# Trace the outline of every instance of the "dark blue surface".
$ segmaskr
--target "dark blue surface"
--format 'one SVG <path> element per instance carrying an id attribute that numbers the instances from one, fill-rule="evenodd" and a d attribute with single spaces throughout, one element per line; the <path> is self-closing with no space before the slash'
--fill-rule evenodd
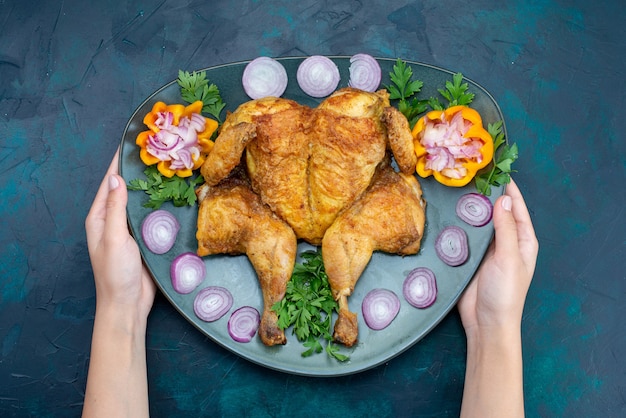
<path id="1" fill-rule="evenodd" d="M 176 77 L 178 69 L 195 69 L 267 55 L 349 55 L 360 52 L 424 62 L 461 72 L 489 90 L 503 109 L 511 141 L 520 147 L 516 179 L 527 199 L 541 246 L 536 275 L 528 296 L 523 325 L 527 416 L 549 417 L 625 416 L 626 412 L 626 303 L 626 225 L 624 219 L 626 169 L 625 106 L 626 9 L 620 1 L 490 0 L 466 1 L 260 1 L 113 1 L 106 2 L 1 0 L 0 5 L 0 215 L 4 222 L 0 238 L 0 416 L 77 416 L 82 406 L 95 301 L 83 223 L 97 187 L 119 141 L 127 119 L 147 95 Z M 465 363 L 465 338 L 456 313 L 449 315 L 427 338 L 390 363 L 354 376 L 324 379 L 291 376 L 256 366 L 216 346 L 183 319 L 162 297 L 158 297 L 148 325 L 148 362 L 152 416 L 196 416 L 203 412 L 217 416 L 458 416 Z"/>

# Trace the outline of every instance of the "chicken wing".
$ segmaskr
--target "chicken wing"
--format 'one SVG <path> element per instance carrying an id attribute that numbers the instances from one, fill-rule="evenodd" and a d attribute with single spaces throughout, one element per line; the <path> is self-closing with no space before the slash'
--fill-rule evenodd
<path id="1" fill-rule="evenodd" d="M 415 176 L 395 172 L 388 162 L 383 162 L 378 168 L 370 187 L 354 204 L 339 216 L 326 232 L 322 244 L 322 256 L 333 295 L 339 304 L 339 312 L 333 335 L 335 340 L 349 347 L 356 343 L 358 332 L 357 315 L 349 310 L 348 298 L 352 293 L 357 282 L 370 260 L 373 252 L 378 250 L 403 255 L 416 254 L 419 250 L 425 222 L 425 202 L 422 198 L 421 188 Z"/>
<path id="2" fill-rule="evenodd" d="M 417 156 L 415 152 L 411 130 L 407 119 L 400 111 L 392 107 L 386 107 L 383 112 L 382 119 L 387 129 L 387 135 L 390 149 L 401 171 L 406 174 L 414 174 L 417 162 Z"/>
<path id="3" fill-rule="evenodd" d="M 249 142 L 256 137 L 256 127 L 253 123 L 245 122 L 240 122 L 228 129 L 222 131 L 223 133 L 216 142 L 214 146 L 201 168 L 201 174 L 208 185 L 214 186 L 227 177 L 236 167 L 240 165 L 242 155 Z"/>
<path id="4" fill-rule="evenodd" d="M 215 186 L 210 186 L 206 183 L 197 190 L 200 202 L 197 225 L 198 256 L 214 254 L 246 254 L 255 269 L 262 292 L 264 305 L 259 330 L 260 338 L 265 345 L 285 344 L 286 338 L 283 331 L 277 325 L 277 314 L 270 308 L 284 297 L 287 283 L 290 279 L 295 261 L 297 242 L 293 230 L 270 210 L 251 189 L 245 178 L 237 175 L 227 178 Z"/>

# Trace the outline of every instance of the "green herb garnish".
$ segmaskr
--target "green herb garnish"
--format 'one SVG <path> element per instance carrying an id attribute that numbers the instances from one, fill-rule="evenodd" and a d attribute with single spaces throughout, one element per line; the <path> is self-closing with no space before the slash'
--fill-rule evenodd
<path id="1" fill-rule="evenodd" d="M 414 96 L 422 90 L 423 82 L 419 80 L 412 80 L 413 74 L 412 68 L 403 61 L 399 57 L 393 67 L 393 71 L 389 73 L 391 84 L 386 87 L 390 94 L 390 100 L 398 100 L 397 109 L 405 115 L 411 127 L 415 124 L 420 114 L 427 110 L 429 103 L 425 100 L 419 100 Z"/>
<path id="2" fill-rule="evenodd" d="M 518 157 L 518 149 L 516 144 L 508 145 L 506 142 L 503 130 L 503 122 L 499 121 L 493 124 L 488 124 L 487 130 L 493 138 L 494 144 L 494 159 L 489 170 L 483 172 L 476 176 L 475 181 L 477 190 L 483 195 L 490 196 L 492 186 L 498 187 L 510 183 L 510 173 L 514 171 L 511 166 Z"/>
<path id="3" fill-rule="evenodd" d="M 218 87 L 214 83 L 209 84 L 209 80 L 207 80 L 205 71 L 190 73 L 186 71 L 179 70 L 179 74 L 177 82 L 181 89 L 181 96 L 186 102 L 191 103 L 199 100 L 203 102 L 203 107 L 202 112 L 207 113 L 215 117 L 218 122 L 221 122 L 220 115 L 225 105 L 222 100 Z"/>
<path id="4" fill-rule="evenodd" d="M 305 251 L 301 255 L 305 262 L 295 264 L 291 279 L 288 283 L 285 296 L 280 302 L 275 303 L 272 309 L 278 316 L 278 326 L 283 330 L 293 325 L 293 332 L 308 350 L 301 353 L 304 358 L 316 353 L 320 353 L 323 349 L 321 339 L 328 341 L 325 350 L 329 356 L 341 361 L 347 361 L 349 357 L 340 353 L 337 345 L 332 343 L 332 313 L 338 311 L 338 305 L 332 296 L 326 272 L 323 265 L 321 251 Z"/>
<path id="5" fill-rule="evenodd" d="M 446 80 L 445 89 L 438 89 L 438 92 L 448 101 L 448 105 L 444 106 L 437 98 L 431 97 L 428 101 L 429 105 L 435 110 L 443 110 L 450 107 L 460 105 L 469 105 L 472 101 L 475 95 L 467 92 L 468 88 L 468 83 L 462 83 L 463 77 L 462 73 L 457 73 L 453 75 L 452 82 Z"/>
<path id="6" fill-rule="evenodd" d="M 162 204 L 168 201 L 172 201 L 173 205 L 177 207 L 188 205 L 193 206 L 197 199 L 195 192 L 195 187 L 205 181 L 201 175 L 194 178 L 186 179 L 180 177 L 176 175 L 170 178 L 163 176 L 157 169 L 156 165 L 150 165 L 143 171 L 146 176 L 146 180 L 136 179 L 130 181 L 127 186 L 128 190 L 143 191 L 149 196 L 149 200 L 142 205 L 147 208 L 156 209 L 160 208 Z"/>

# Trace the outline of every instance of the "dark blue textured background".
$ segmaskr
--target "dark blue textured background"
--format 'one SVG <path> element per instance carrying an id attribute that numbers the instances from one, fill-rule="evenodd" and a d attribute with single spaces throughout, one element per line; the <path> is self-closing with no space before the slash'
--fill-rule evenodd
<path id="1" fill-rule="evenodd" d="M 621 1 L 543 0 L 310 1 L 230 0 L 226 1 L 114 0 L 100 2 L 0 0 L 0 303 L 0 415 L 4 417 L 78 416 L 82 406 L 95 301 L 83 223 L 98 185 L 120 138 L 128 117 L 147 95 L 176 77 L 178 69 L 190 70 L 267 55 L 351 55 L 362 51 L 377 56 L 419 61 L 461 72 L 490 91 L 503 109 L 510 139 L 520 147 L 516 178 L 531 210 L 541 247 L 535 278 L 528 296 L 523 325 L 527 416 L 548 417 L 624 416 L 626 412 L 626 281 L 625 172 L 626 9 Z M 154 417 L 213 415 L 218 416 L 458 416 L 465 363 L 465 339 L 457 314 L 452 312 L 428 337 L 388 364 L 353 376 L 325 379 L 292 376 L 258 367 L 216 346 L 183 319 L 162 297 L 158 297 L 150 319 L 147 339 L 151 408 Z"/>

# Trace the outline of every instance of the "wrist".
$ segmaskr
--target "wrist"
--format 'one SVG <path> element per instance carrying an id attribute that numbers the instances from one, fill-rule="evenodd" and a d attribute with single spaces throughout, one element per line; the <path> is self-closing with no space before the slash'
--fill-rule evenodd
<path id="1" fill-rule="evenodd" d="M 517 347 L 521 347 L 521 327 L 502 327 L 498 326 L 488 327 L 475 327 L 471 329 L 465 329 L 466 333 L 468 349 L 470 348 L 479 349 L 491 348 L 495 349 L 500 348 L 505 349 L 509 349 Z"/>
<path id="2" fill-rule="evenodd" d="M 107 329 L 111 332 L 116 332 L 123 335 L 145 337 L 147 325 L 147 316 L 139 311 L 136 307 L 122 304 L 97 302 L 96 306 L 95 323 L 98 325 Z"/>

